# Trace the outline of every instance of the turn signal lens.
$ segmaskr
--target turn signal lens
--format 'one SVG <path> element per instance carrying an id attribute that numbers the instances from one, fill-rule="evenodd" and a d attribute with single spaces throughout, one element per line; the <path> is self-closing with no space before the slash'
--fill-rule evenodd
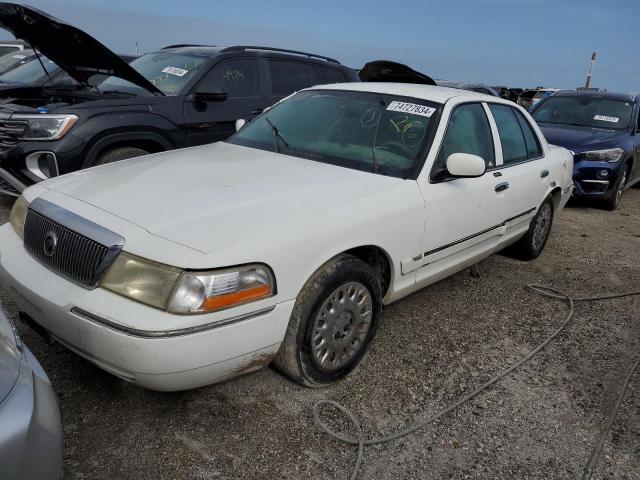
<path id="1" fill-rule="evenodd" d="M 263 265 L 248 265 L 229 269 L 206 272 L 184 272 L 178 281 L 169 300 L 167 309 L 170 313 L 183 314 L 206 313 L 225 309 L 267 298 L 275 295 L 275 281 L 271 270 Z"/>
<path id="2" fill-rule="evenodd" d="M 10 215 L 10 222 L 16 234 L 22 239 L 24 239 L 24 227 L 29 204 L 26 199 L 21 195 L 15 202 L 12 208 Z"/>

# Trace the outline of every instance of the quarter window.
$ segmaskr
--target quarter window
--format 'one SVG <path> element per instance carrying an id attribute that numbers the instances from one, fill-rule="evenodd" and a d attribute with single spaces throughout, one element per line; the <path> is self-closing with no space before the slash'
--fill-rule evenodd
<path id="1" fill-rule="evenodd" d="M 318 75 L 313 65 L 305 63 L 299 62 L 275 60 L 269 60 L 271 76 L 272 91 L 272 95 L 278 97 L 284 97 L 294 92 L 320 83 Z"/>
<path id="2" fill-rule="evenodd" d="M 438 164 L 444 166 L 448 157 L 454 153 L 467 153 L 482 157 L 488 169 L 496 165 L 491 130 L 484 109 L 480 103 L 473 104 L 465 104 L 456 108 L 452 113 L 438 158 Z"/>
<path id="3" fill-rule="evenodd" d="M 317 67 L 320 74 L 320 79 L 323 84 L 342 83 L 346 81 L 344 74 L 340 71 L 336 69 L 324 67 Z"/>
<path id="4" fill-rule="evenodd" d="M 504 105 L 491 104 L 489 107 L 496 123 L 502 147 L 503 157 L 503 163 L 506 164 L 519 162 L 528 159 L 528 154 L 527 147 L 522 129 L 512 108 Z"/>
<path id="5" fill-rule="evenodd" d="M 239 58 L 225 61 L 215 66 L 205 77 L 199 85 L 197 91 L 210 91 L 217 89 L 227 93 L 229 98 L 239 98 L 256 97 L 260 96 L 260 86 L 261 80 L 259 63 L 257 59 L 245 58 Z"/>

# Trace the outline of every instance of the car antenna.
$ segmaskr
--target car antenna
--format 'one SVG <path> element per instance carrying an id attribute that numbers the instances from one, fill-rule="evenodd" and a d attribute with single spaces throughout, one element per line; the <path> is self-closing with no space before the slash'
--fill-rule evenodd
<path id="1" fill-rule="evenodd" d="M 37 50 L 30 44 L 31 49 L 33 50 L 35 55 L 44 71 L 47 76 L 48 79 L 52 86 L 52 87 L 56 87 L 48 71 L 45 67 Z"/>

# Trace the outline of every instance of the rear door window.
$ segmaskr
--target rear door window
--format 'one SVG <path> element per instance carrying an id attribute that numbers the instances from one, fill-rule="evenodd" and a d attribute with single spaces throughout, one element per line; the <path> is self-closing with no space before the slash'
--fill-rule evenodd
<path id="1" fill-rule="evenodd" d="M 275 97 L 284 97 L 296 91 L 321 83 L 317 72 L 313 64 L 292 61 L 268 59 L 272 89 L 271 94 Z"/>
<path id="2" fill-rule="evenodd" d="M 542 150 L 537 136 L 533 130 L 529 122 L 518 110 L 512 109 L 515 115 L 522 130 L 524 136 L 527 153 L 529 159 L 538 158 L 542 156 Z"/>
<path id="3" fill-rule="evenodd" d="M 502 147 L 503 157 L 503 164 L 515 163 L 527 160 L 528 156 L 527 147 L 522 129 L 512 108 L 505 105 L 490 104 L 489 107 L 496 123 Z"/>

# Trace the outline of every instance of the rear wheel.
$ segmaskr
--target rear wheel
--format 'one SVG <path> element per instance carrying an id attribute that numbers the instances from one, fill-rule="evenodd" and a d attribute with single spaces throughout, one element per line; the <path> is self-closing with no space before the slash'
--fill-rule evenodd
<path id="1" fill-rule="evenodd" d="M 331 260 L 321 267 L 307 282 L 300 293 L 293 310 L 284 340 L 274 361 L 275 367 L 295 381 L 310 387 L 320 387 L 343 378 L 355 368 L 363 357 L 377 329 L 379 313 L 381 308 L 381 283 L 379 277 L 370 266 L 354 256 L 342 254 Z"/>
<path id="2" fill-rule="evenodd" d="M 613 211 L 619 207 L 624 189 L 626 185 L 630 169 L 628 165 L 625 165 L 619 174 L 614 190 L 610 198 L 604 201 L 604 205 L 608 210 Z"/>
<path id="3" fill-rule="evenodd" d="M 523 260 L 532 260 L 538 257 L 543 251 L 548 239 L 553 221 L 554 215 L 554 205 L 552 197 L 547 197 L 538 210 L 536 214 L 531 221 L 529 228 L 526 234 L 514 245 L 512 250 L 515 256 Z"/>
<path id="4" fill-rule="evenodd" d="M 101 154 L 96 161 L 94 165 L 102 165 L 119 161 L 140 156 L 149 154 L 149 152 L 145 150 L 135 147 L 119 147 Z"/>

